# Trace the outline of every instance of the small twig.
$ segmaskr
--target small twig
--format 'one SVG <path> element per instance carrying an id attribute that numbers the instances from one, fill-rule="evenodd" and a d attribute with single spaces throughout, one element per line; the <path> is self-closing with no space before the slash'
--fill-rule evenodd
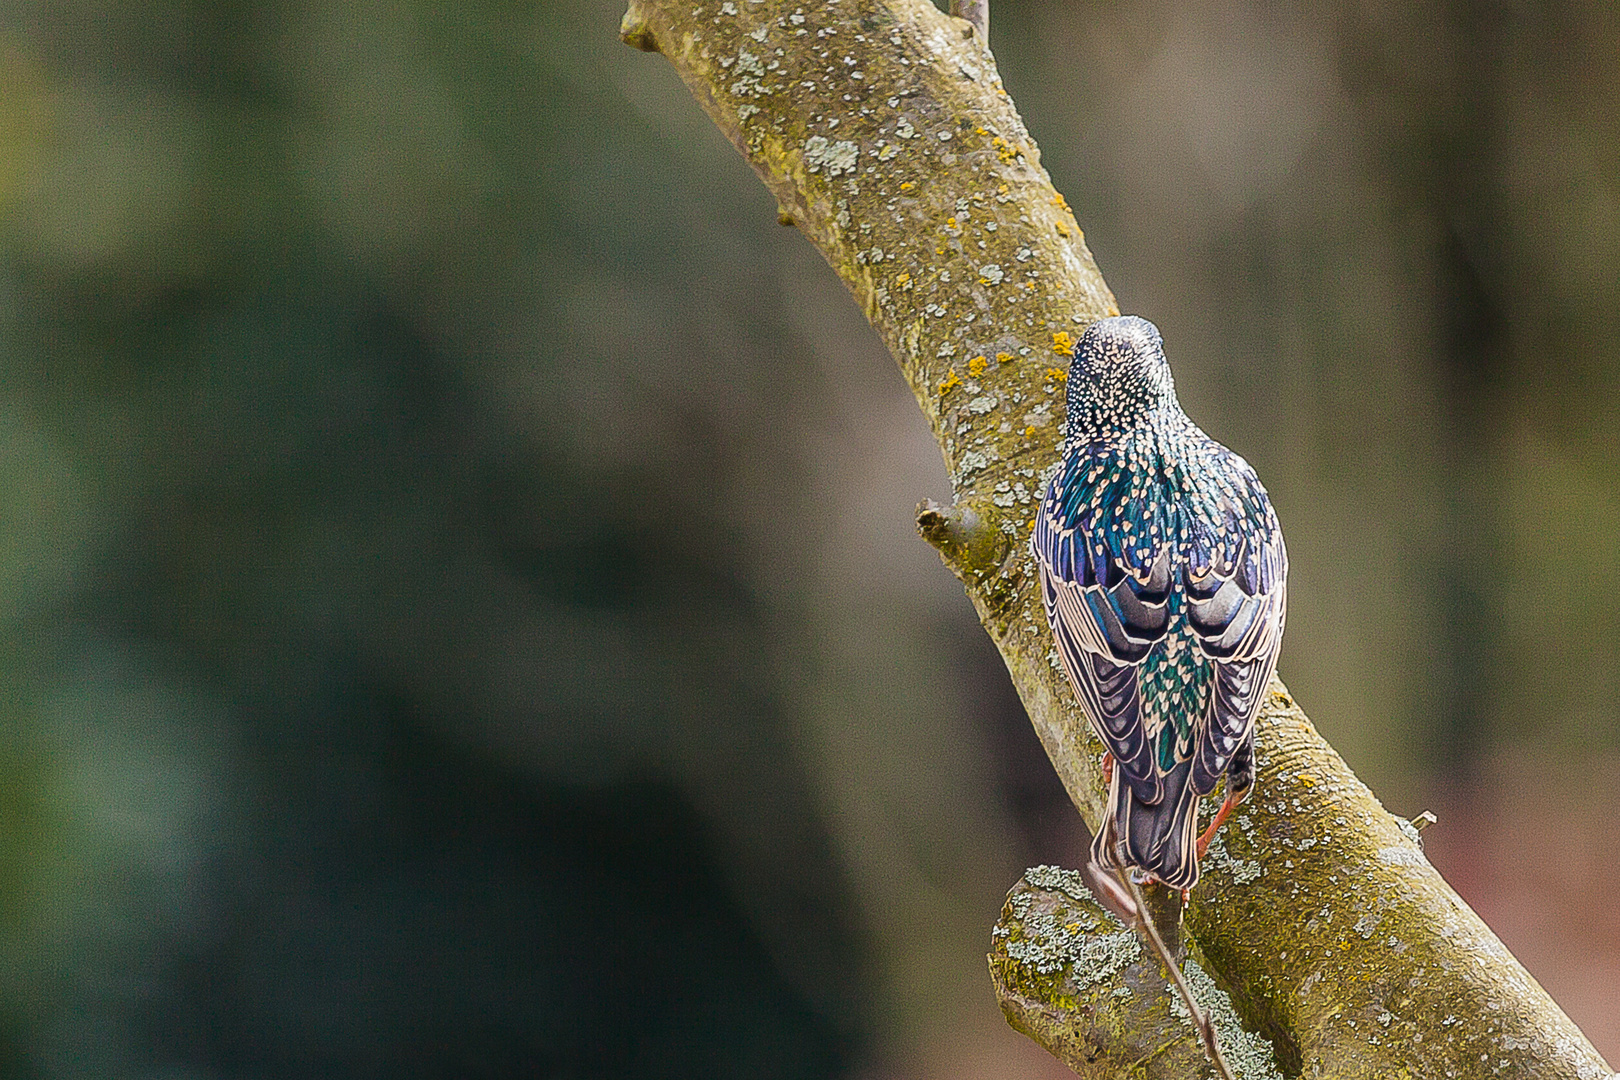
<path id="1" fill-rule="evenodd" d="M 966 499 L 947 507 L 930 500 L 923 500 L 917 508 L 916 523 L 919 534 L 940 553 L 947 565 L 964 581 L 981 580 L 999 571 L 1006 560 L 1012 546 L 1006 533 L 1000 527 L 992 504 L 973 499 Z"/>
<path id="2" fill-rule="evenodd" d="M 1126 926 L 1133 926 L 1141 920 L 1144 912 L 1137 899 L 1121 886 L 1116 879 L 1092 860 L 1088 859 L 1081 873 L 1093 895 L 1100 903 Z"/>
<path id="3" fill-rule="evenodd" d="M 989 45 L 989 34 L 990 0 L 951 0 L 951 14 L 968 22 L 972 25 L 986 47 Z"/>
<path id="4" fill-rule="evenodd" d="M 1213 1025 L 1208 1014 L 1197 1003 L 1178 965 L 1161 936 L 1151 916 L 1140 888 L 1126 870 L 1115 871 L 1116 878 L 1128 891 L 1139 915 L 1135 923 L 1168 971 L 1202 1039 L 1206 1055 L 1224 1080 L 1236 1080 L 1221 1052 Z"/>

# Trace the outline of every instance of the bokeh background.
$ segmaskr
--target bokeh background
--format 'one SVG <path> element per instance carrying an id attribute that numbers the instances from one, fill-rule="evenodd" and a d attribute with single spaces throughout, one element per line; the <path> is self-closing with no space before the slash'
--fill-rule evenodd
<path id="1" fill-rule="evenodd" d="M 659 60 L 618 44 L 618 0 L 8 1 L 0 4 L 0 1074 L 8 1078 L 1053 1077 L 1067 1074 L 1002 1024 L 983 961 L 1002 893 L 1029 863 L 1080 859 L 1071 812 L 958 585 L 911 531 L 916 500 L 950 497 L 942 462 L 900 377 L 845 292 Z M 1468 0 L 1337 3 L 996 0 L 993 32 L 1002 74 L 1124 308 L 1159 321 L 1190 413 L 1255 463 L 1277 501 L 1294 561 L 1283 675 L 1315 721 L 1394 812 L 1437 811 L 1429 853 L 1608 1056 L 1620 1062 L 1620 912 L 1611 872 L 1620 837 L 1620 18 L 1602 1 L 1514 5 Z"/>

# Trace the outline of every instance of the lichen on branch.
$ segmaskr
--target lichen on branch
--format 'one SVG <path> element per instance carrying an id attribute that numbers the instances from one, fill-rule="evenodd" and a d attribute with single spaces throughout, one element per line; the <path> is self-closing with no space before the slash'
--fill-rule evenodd
<path id="1" fill-rule="evenodd" d="M 633 0 L 620 29 L 626 43 L 662 54 L 776 197 L 780 218 L 797 226 L 839 275 L 891 351 L 937 437 L 952 479 L 956 506 L 924 508 L 918 526 L 959 577 L 1004 660 L 1043 745 L 1081 815 L 1094 827 L 1102 807 L 1101 751 L 1057 666 L 1025 542 L 1043 482 L 1059 453 L 1069 349 L 1085 324 L 1118 311 L 1065 201 L 1052 185 L 981 36 L 924 0 Z M 1527 1076 L 1601 1080 L 1611 1072 L 1577 1029 L 1429 865 L 1420 848 L 1318 735 L 1278 681 L 1258 722 L 1256 792 L 1219 835 L 1186 915 L 1192 951 L 1250 1029 L 1270 1039 L 1283 1074 L 1343 1078 Z M 1028 978 L 999 940 L 991 960 L 1003 1006 L 1036 1009 L 1050 1022 L 1020 1027 L 1067 1061 L 1066 1045 L 1103 1046 L 1096 1013 L 1052 981 Z M 1132 1050 L 1098 1050 L 1101 1069 L 1143 1076 Z M 1203 1060 L 1191 1031 L 1176 1031 L 1172 1044 Z"/>
<path id="2" fill-rule="evenodd" d="M 1031 868 L 1009 894 L 1000 919 L 992 933 L 991 974 L 1008 1023 L 1046 1047 L 1082 1077 L 1109 1080 L 1120 1075 L 1120 1062 L 1134 1063 L 1133 1076 L 1171 1080 L 1217 1075 L 1190 1034 L 1193 1020 L 1152 954 L 1143 948 L 1136 932 L 1123 926 L 1094 901 L 1080 873 L 1046 866 Z M 1269 1041 L 1242 1028 L 1230 1000 L 1194 960 L 1183 961 L 1195 1000 L 1213 1018 L 1227 1061 L 1243 1080 L 1281 1080 Z M 1074 1023 L 1075 1016 L 1085 1016 L 1084 1025 Z"/>

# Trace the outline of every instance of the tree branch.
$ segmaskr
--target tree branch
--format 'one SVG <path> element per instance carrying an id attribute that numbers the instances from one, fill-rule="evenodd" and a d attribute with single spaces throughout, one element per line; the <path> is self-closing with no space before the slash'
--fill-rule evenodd
<path id="1" fill-rule="evenodd" d="M 797 225 L 838 273 L 894 355 L 942 447 L 956 493 L 956 507 L 923 509 L 921 528 L 960 579 L 1002 656 L 1048 754 L 1081 815 L 1095 827 L 1101 806 L 1100 752 L 1056 662 L 1025 544 L 1044 477 L 1057 458 L 1068 348 L 1083 326 L 1118 309 L 1066 204 L 1051 184 L 981 37 L 923 0 L 633 0 L 620 29 L 625 42 L 662 53 L 777 198 L 780 218 Z M 1429 865 L 1417 844 L 1317 734 L 1278 682 L 1259 721 L 1257 791 L 1217 838 L 1186 916 L 1195 986 L 1206 969 L 1231 994 L 1236 1013 L 1271 1041 L 1282 1072 L 1325 1077 L 1528 1076 L 1596 1080 L 1610 1072 L 1585 1038 Z M 1011 1022 L 1085 1075 L 1197 1075 L 1203 1058 L 1191 1029 L 1165 1009 L 1162 1025 L 1137 1008 L 1162 999 L 1163 976 L 1122 964 L 1080 989 L 1073 960 L 1048 971 L 1030 928 L 1029 912 L 1088 903 L 1077 886 L 1057 892 L 1015 888 L 997 933 L 991 971 Z M 1081 957 L 1116 939 L 1099 909 L 1063 939 Z"/>

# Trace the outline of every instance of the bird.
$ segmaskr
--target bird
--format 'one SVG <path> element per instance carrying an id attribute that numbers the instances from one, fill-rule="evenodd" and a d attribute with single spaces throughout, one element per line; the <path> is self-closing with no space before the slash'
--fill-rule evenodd
<path id="1" fill-rule="evenodd" d="M 1074 347 L 1066 384 L 1066 429 L 1060 462 L 1041 501 L 1030 540 L 1058 659 L 1103 749 L 1108 807 L 1090 854 L 1099 867 L 1157 881 L 1188 894 L 1199 878 L 1199 862 L 1214 833 L 1254 787 L 1254 725 L 1276 663 L 1285 624 L 1287 557 L 1281 528 L 1267 492 L 1247 461 L 1200 430 L 1180 406 L 1159 329 L 1144 317 L 1116 316 L 1091 323 Z M 1210 827 L 1195 840 L 1200 801 L 1226 777 L 1225 797 Z"/>

